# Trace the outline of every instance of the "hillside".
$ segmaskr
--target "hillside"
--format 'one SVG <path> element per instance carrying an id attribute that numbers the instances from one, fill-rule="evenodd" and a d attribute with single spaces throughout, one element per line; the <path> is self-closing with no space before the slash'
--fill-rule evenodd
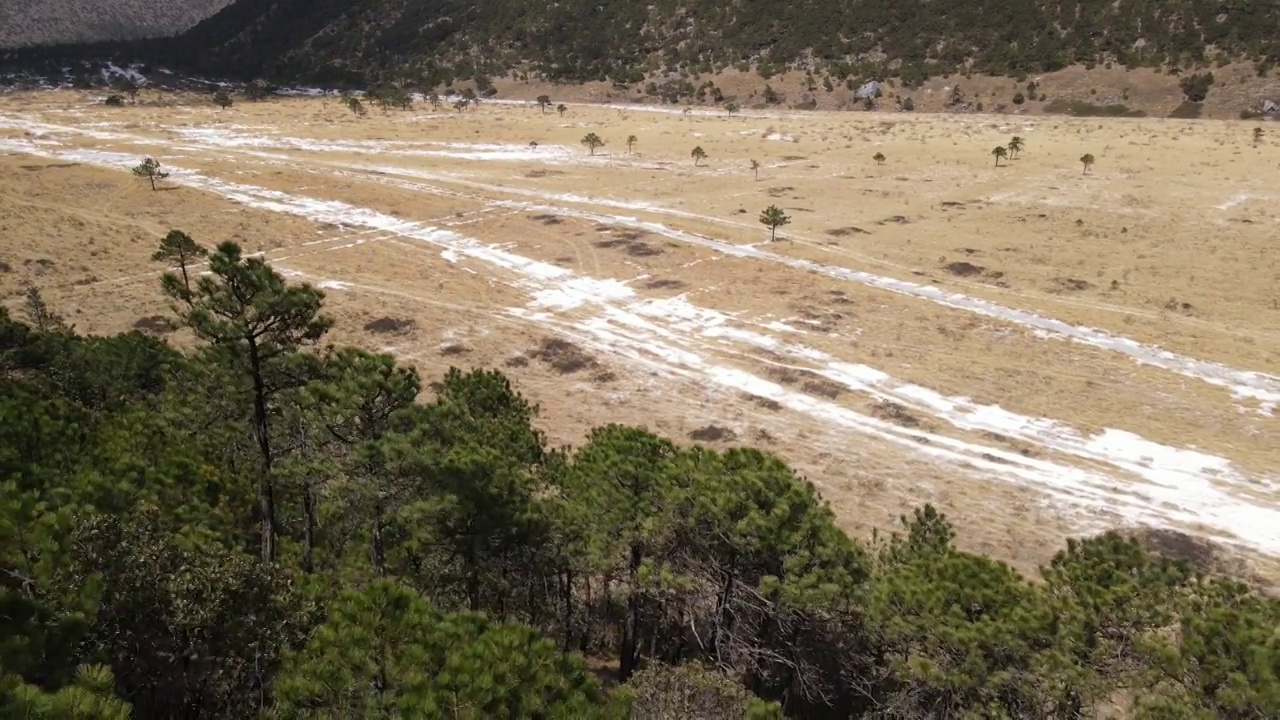
<path id="1" fill-rule="evenodd" d="M 1099 65 L 1200 67 L 1230 60 L 1254 61 L 1261 72 L 1280 61 L 1280 16 L 1266 0 L 1241 0 L 1227 7 L 1215 0 L 1175 0 L 1159 3 L 1102 0 L 1034 1 L 978 0 L 941 4 L 920 0 L 811 0 L 741 3 L 731 7 L 708 0 L 643 4 L 604 0 L 569 0 L 549 7 L 505 0 L 477 6 L 457 0 L 240 0 L 186 33 L 181 43 L 195 65 L 207 71 L 333 83 L 356 83 L 393 78 L 430 84 L 515 71 L 555 81 L 607 80 L 630 83 L 665 72 L 706 73 L 726 68 L 756 68 L 766 77 L 791 67 L 811 68 L 826 82 L 847 83 L 866 77 L 900 77 L 910 85 L 932 76 L 965 70 L 978 74 L 1015 75 L 1052 71 L 1072 65 Z"/>
<path id="2" fill-rule="evenodd" d="M 0 48 L 15 48 L 24 46 L 170 36 L 182 32 L 226 6 L 229 0 L 167 0 L 161 3 L 143 2 L 139 0 L 7 0 L 0 4 Z"/>

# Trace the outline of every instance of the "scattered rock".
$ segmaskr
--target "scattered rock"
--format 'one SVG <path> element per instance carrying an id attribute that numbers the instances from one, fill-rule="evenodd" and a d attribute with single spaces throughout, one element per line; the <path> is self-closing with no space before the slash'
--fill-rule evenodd
<path id="1" fill-rule="evenodd" d="M 440 347 L 439 352 L 441 356 L 449 357 L 461 355 L 469 353 L 470 349 L 460 344 L 447 344 Z"/>
<path id="2" fill-rule="evenodd" d="M 778 411 L 782 409 L 782 405 L 776 401 L 763 397 L 750 394 L 744 394 L 745 398 L 760 407 L 770 411 Z"/>
<path id="3" fill-rule="evenodd" d="M 560 224 L 564 221 L 557 216 L 550 214 L 541 214 L 535 215 L 529 219 L 540 222 L 544 225 L 556 225 Z"/>
<path id="4" fill-rule="evenodd" d="M 889 223 L 902 224 L 907 224 L 911 222 L 907 217 L 900 215 L 895 215 L 877 222 L 877 224 L 882 225 Z"/>
<path id="5" fill-rule="evenodd" d="M 681 289 L 687 286 L 683 281 L 672 279 L 654 279 L 642 284 L 645 289 Z"/>

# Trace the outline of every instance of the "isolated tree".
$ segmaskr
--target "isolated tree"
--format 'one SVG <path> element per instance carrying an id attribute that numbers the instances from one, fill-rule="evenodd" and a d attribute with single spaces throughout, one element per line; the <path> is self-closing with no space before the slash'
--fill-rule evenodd
<path id="1" fill-rule="evenodd" d="M 453 103 L 453 107 L 460 113 L 466 109 L 468 105 L 468 100 L 463 98 L 458 100 Z"/>
<path id="2" fill-rule="evenodd" d="M 695 167 L 697 167 L 702 159 L 706 159 L 707 154 L 701 146 L 696 146 L 691 152 L 691 156 L 695 161 Z"/>
<path id="3" fill-rule="evenodd" d="M 1086 174 L 1095 162 L 1095 157 L 1091 154 L 1086 153 L 1080 158 L 1083 168 L 1083 174 Z"/>
<path id="4" fill-rule="evenodd" d="M 561 118 L 567 110 L 567 106 L 562 103 L 558 105 L 556 109 Z"/>
<path id="5" fill-rule="evenodd" d="M 753 179 L 758 180 L 758 172 L 760 168 L 760 164 L 758 160 L 752 159 L 750 162 L 750 168 L 753 173 Z"/>
<path id="6" fill-rule="evenodd" d="M 537 97 L 536 101 L 540 108 L 545 115 L 546 109 L 552 105 L 552 101 L 548 95 L 541 95 Z"/>
<path id="7" fill-rule="evenodd" d="M 163 179 L 168 177 L 169 173 L 161 169 L 160 163 L 152 158 L 149 157 L 144 159 L 142 163 L 132 169 L 134 175 L 147 178 L 151 185 L 153 191 L 157 190 L 156 179 Z"/>
<path id="8" fill-rule="evenodd" d="M 999 168 L 1000 160 L 1008 156 L 1008 150 L 1003 146 L 997 146 L 990 152 L 995 158 L 995 166 Z"/>
<path id="9" fill-rule="evenodd" d="M 731 101 L 725 103 L 724 107 L 728 115 L 731 116 L 740 110 L 740 106 L 735 102 Z"/>
<path id="10" fill-rule="evenodd" d="M 885 156 L 882 152 L 878 152 L 873 155 L 873 159 L 877 165 L 883 165 L 886 160 Z"/>
<path id="11" fill-rule="evenodd" d="M 112 85 L 116 90 L 129 96 L 131 102 L 136 103 L 137 97 L 139 90 L 138 86 L 131 80 L 125 77 L 121 77 Z"/>
<path id="12" fill-rule="evenodd" d="M 1264 135 L 1264 130 L 1260 127 L 1255 127 L 1252 134 L 1254 143 L 1258 144 L 1262 142 Z"/>
<path id="13" fill-rule="evenodd" d="M 596 134 L 592 132 L 583 137 L 580 142 L 589 149 L 589 154 L 594 155 L 594 150 L 605 145 L 604 141 Z"/>
<path id="14" fill-rule="evenodd" d="M 464 88 L 461 93 L 461 98 L 471 105 L 478 105 L 479 101 L 476 91 L 472 88 Z"/>
<path id="15" fill-rule="evenodd" d="M 152 261 L 163 262 L 171 265 L 175 262 L 180 269 L 183 287 L 187 295 L 190 296 L 190 286 L 188 272 L 188 267 L 194 260 L 208 256 L 207 249 L 197 243 L 185 233 L 176 229 L 170 231 L 161 241 L 158 249 L 151 257 Z"/>
<path id="16" fill-rule="evenodd" d="M 638 140 L 637 136 L 633 135 L 629 135 L 626 141 L 627 148 L 629 156 L 631 154 L 634 146 Z"/>
<path id="17" fill-rule="evenodd" d="M 432 106 L 433 110 L 439 110 L 441 103 L 441 98 L 438 92 L 432 91 L 428 96 L 428 103 Z"/>
<path id="18" fill-rule="evenodd" d="M 183 304 L 176 308 L 180 321 L 228 361 L 232 369 L 245 373 L 251 382 L 252 407 L 252 433 L 260 454 L 257 494 L 261 560 L 273 563 L 277 550 L 277 518 L 273 472 L 275 456 L 272 440 L 273 397 L 299 381 L 295 359 L 303 347 L 317 343 L 333 323 L 319 313 L 324 294 L 308 285 L 291 287 L 260 258 L 245 258 L 239 245 L 224 241 L 209 258 L 210 275 L 199 278 L 193 291 L 188 291 L 177 276 L 166 273 L 161 284 L 167 295 Z"/>
<path id="19" fill-rule="evenodd" d="M 536 150 L 539 145 L 540 144 L 536 141 L 530 141 L 528 147 L 533 150 Z"/>
<path id="20" fill-rule="evenodd" d="M 345 105 L 352 113 L 358 117 L 364 117 L 367 113 L 366 109 L 363 103 L 358 97 L 352 96 L 348 96 L 345 101 Z"/>
<path id="21" fill-rule="evenodd" d="M 1019 153 L 1024 146 L 1024 141 L 1018 136 L 1013 136 L 1008 144 L 1008 150 L 1010 154 L 1010 159 L 1016 159 L 1017 154 Z"/>
<path id="22" fill-rule="evenodd" d="M 784 213 L 781 209 L 774 205 L 769 205 L 761 214 L 758 221 L 770 229 L 770 242 L 776 240 L 776 228 L 786 225 L 790 223 L 790 217 Z"/>
<path id="23" fill-rule="evenodd" d="M 213 101 L 219 108 L 224 110 L 227 108 L 232 106 L 233 101 L 229 94 L 224 90 L 218 90 L 213 97 Z"/>
<path id="24" fill-rule="evenodd" d="M 104 101 L 104 105 L 111 107 L 123 107 L 125 103 L 124 97 L 118 94 L 110 94 Z"/>
<path id="25" fill-rule="evenodd" d="M 63 317 L 55 312 L 45 303 L 38 288 L 33 286 L 26 289 L 24 300 L 24 310 L 33 327 L 41 332 L 48 333 L 67 328 Z"/>

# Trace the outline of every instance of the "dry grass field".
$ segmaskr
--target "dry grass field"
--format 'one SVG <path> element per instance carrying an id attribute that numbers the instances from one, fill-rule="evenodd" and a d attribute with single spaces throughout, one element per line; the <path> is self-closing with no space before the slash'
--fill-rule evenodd
<path id="1" fill-rule="evenodd" d="M 1275 580 L 1280 544 L 1280 131 L 1254 142 L 1252 122 L 776 112 L 686 114 L 639 107 L 572 105 L 563 116 L 526 104 L 489 102 L 463 113 L 426 107 L 356 118 L 334 99 L 288 99 L 218 110 L 195 96 L 114 109 L 81 92 L 0 96 L 0 297 L 15 312 L 32 284 L 82 331 L 104 333 L 151 327 L 166 310 L 150 254 L 168 229 L 181 228 L 208 246 L 229 239 L 265 256 L 280 272 L 327 289 L 335 340 L 393 353 L 431 379 L 451 365 L 501 367 L 541 408 L 552 440 L 576 444 L 588 428 L 606 422 L 637 423 L 686 442 L 757 445 L 781 455 L 820 487 L 850 533 L 890 528 L 898 514 L 929 501 L 957 520 L 963 545 L 1034 571 L 1068 537 L 1110 528 L 1163 528 L 1208 538 L 1239 568 Z M 151 155 L 173 173 L 158 193 L 126 170 Z M 792 217 L 772 244 L 757 216 L 772 203 Z M 991 151 L 1017 134 L 1026 144 L 1018 158 L 995 166 Z M 608 143 L 592 155 L 578 141 L 592 131 Z M 1086 175 L 1078 158 L 1087 152 L 1098 160 Z M 689 154 L 697 145 L 709 156 L 697 165 Z"/>

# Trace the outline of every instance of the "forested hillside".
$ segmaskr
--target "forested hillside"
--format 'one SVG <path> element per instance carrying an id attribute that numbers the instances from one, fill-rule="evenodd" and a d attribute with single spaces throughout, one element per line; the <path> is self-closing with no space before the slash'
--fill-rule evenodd
<path id="1" fill-rule="evenodd" d="M 168 0 L 159 3 L 140 0 L 6 0 L 0 4 L 0 48 L 13 48 L 22 46 L 169 36 L 183 32 L 227 5 L 230 0 Z"/>
<path id="2" fill-rule="evenodd" d="M 1078 718 L 1121 701 L 1145 719 L 1280 717 L 1280 603 L 1233 581 L 1214 579 L 1114 533 L 1070 544 L 1032 584 L 1001 563 L 954 549 L 955 528 L 929 506 L 904 519 L 901 533 L 866 544 L 844 536 L 813 486 L 775 457 L 756 450 L 680 447 L 639 427 L 601 426 L 578 448 L 550 448 L 537 427 L 538 413 L 498 371 L 478 369 L 425 379 L 391 357 L 327 344 L 323 293 L 291 283 L 229 242 L 210 251 L 178 231 L 163 240 L 154 259 L 173 268 L 160 284 L 174 306 L 171 326 L 194 347 L 184 353 L 163 342 L 166 325 L 114 337 L 81 337 L 31 289 L 21 323 L 0 307 L 0 716 L 29 718 L 228 717 L 652 718 L 885 717 Z"/>
<path id="3" fill-rule="evenodd" d="M 479 73 L 497 75 L 516 70 L 555 80 L 639 81 L 646 72 L 708 72 L 727 67 L 760 67 L 765 75 L 793 66 L 812 68 L 837 78 L 900 76 L 909 83 L 967 67 L 974 72 L 999 75 L 1052 71 L 1069 65 L 1113 62 L 1129 66 L 1196 66 L 1227 59 L 1256 61 L 1263 69 L 1280 62 L 1280 16 L 1271 0 L 1172 0 L 1157 3 L 1138 0 L 966 0 L 944 3 L 921 0 L 816 0 L 723 3 L 710 0 L 646 3 L 611 0 L 573 0 L 551 4 L 500 1 L 478 4 L 453 0 L 240 0 L 187 34 L 181 47 L 192 51 L 196 65 L 221 72 L 278 79 L 360 83 L 396 78 L 432 83 Z"/>

